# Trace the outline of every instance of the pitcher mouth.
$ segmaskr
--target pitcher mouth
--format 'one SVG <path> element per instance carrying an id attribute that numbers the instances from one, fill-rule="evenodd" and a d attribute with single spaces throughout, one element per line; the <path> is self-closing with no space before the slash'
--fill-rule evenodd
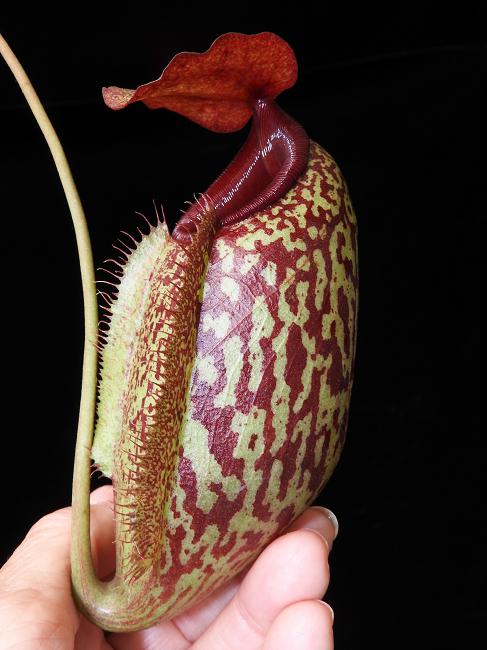
<path id="1" fill-rule="evenodd" d="M 309 154 L 309 139 L 304 129 L 271 99 L 258 99 L 255 103 L 252 127 L 246 142 L 230 164 L 205 192 L 215 209 L 217 229 L 237 223 L 259 210 L 264 209 L 284 196 L 305 170 Z M 190 224 L 198 213 L 198 207 L 193 204 L 181 218 L 173 231 L 174 240 L 184 242 L 195 228 Z"/>

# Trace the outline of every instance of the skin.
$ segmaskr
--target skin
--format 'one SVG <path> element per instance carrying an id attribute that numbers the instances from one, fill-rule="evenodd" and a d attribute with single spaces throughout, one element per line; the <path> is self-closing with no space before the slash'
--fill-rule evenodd
<path id="1" fill-rule="evenodd" d="M 305 511 L 284 534 L 267 547 L 251 568 L 197 606 L 170 622 L 165 622 L 140 632 L 107 635 L 78 613 L 71 596 L 69 549 L 71 508 L 59 510 L 44 517 L 32 527 L 24 540 L 0 571 L 0 649 L 59 650 L 73 649 L 162 650 L 233 650 L 239 648 L 250 650 L 328 650 L 333 648 L 333 612 L 328 605 L 320 601 L 327 588 L 329 580 L 328 556 L 337 532 L 329 512 L 325 508 L 313 507 Z M 104 486 L 91 494 L 92 548 L 98 575 L 109 576 L 114 567 L 112 489 Z"/>

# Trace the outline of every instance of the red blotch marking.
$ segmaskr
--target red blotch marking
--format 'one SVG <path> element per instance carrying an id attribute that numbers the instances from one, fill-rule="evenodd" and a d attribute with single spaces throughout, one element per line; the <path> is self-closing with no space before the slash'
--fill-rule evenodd
<path id="1" fill-rule="evenodd" d="M 232 564 L 237 561 L 244 554 L 250 551 L 255 553 L 259 548 L 263 540 L 264 534 L 261 532 L 248 531 L 242 535 L 245 542 L 241 548 L 237 551 L 229 556 L 229 560 Z M 241 562 L 237 562 L 237 567 L 238 565 L 245 566 L 248 562 L 248 557 L 243 559 Z"/>
<path id="2" fill-rule="evenodd" d="M 235 546 L 237 534 L 234 530 L 230 535 L 227 543 L 218 545 L 216 552 L 214 552 L 214 557 L 225 557 Z"/>
<path id="3" fill-rule="evenodd" d="M 253 506 L 252 514 L 263 522 L 269 521 L 271 515 L 271 511 L 268 504 L 264 504 L 267 488 L 267 484 L 263 483 L 257 490 Z M 267 454 L 264 453 L 260 459 L 256 462 L 256 469 L 262 469 L 265 477 L 268 471 L 270 473 L 269 455 L 267 451 Z"/>
<path id="4" fill-rule="evenodd" d="M 343 265 L 346 275 L 348 279 L 352 280 L 353 285 L 356 286 L 357 280 L 355 276 L 354 270 L 354 266 L 352 260 L 347 257 L 343 256 L 343 249 L 346 245 L 346 241 L 343 232 L 338 232 L 337 237 L 337 259 L 339 263 Z M 344 210 L 341 210 L 341 214 L 344 214 Z"/>
<path id="5" fill-rule="evenodd" d="M 330 367 L 327 376 L 327 382 L 330 387 L 330 392 L 332 396 L 338 395 L 340 392 L 348 387 L 348 382 L 343 372 L 343 363 L 341 350 L 333 331 L 332 336 L 327 342 L 328 351 L 332 358 Z"/>
<path id="6" fill-rule="evenodd" d="M 345 354 L 348 358 L 350 355 L 350 343 L 349 320 L 349 309 L 348 300 L 344 292 L 343 287 L 339 287 L 338 294 L 338 312 L 343 323 L 344 333 L 344 346 Z"/>
<path id="7" fill-rule="evenodd" d="M 195 534 L 194 542 L 199 541 L 206 527 L 205 514 L 197 507 L 198 487 L 196 479 L 196 474 L 189 459 L 184 457 L 180 460 L 179 467 L 179 482 L 181 487 L 184 491 L 186 496 L 184 500 L 184 510 L 192 515 L 192 521 L 191 526 Z"/>
<path id="8" fill-rule="evenodd" d="M 295 511 L 295 507 L 292 505 L 290 505 L 285 508 L 278 514 L 277 519 L 279 530 L 281 530 L 286 527 L 290 524 L 294 517 Z"/>
<path id="9" fill-rule="evenodd" d="M 224 476 L 236 475 L 239 480 L 243 480 L 244 463 L 243 459 L 234 458 L 233 453 L 238 442 L 238 434 L 231 430 L 231 425 L 234 415 L 234 408 L 227 406 L 219 411 L 218 418 L 215 422 L 209 446 L 209 450 L 212 454 L 219 465 Z"/>
<path id="10" fill-rule="evenodd" d="M 302 334 L 301 329 L 296 323 L 292 323 L 289 329 L 289 335 L 286 344 L 286 348 L 287 362 L 285 374 L 286 382 L 291 386 L 290 395 L 290 405 L 291 408 L 303 387 L 302 377 L 307 361 L 307 351 L 302 342 Z"/>

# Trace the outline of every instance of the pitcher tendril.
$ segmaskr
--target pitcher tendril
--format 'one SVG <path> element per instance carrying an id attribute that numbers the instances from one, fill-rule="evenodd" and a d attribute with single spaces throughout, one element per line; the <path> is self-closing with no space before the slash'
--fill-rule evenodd
<path id="1" fill-rule="evenodd" d="M 97 369 L 98 357 L 96 342 L 98 338 L 98 311 L 95 284 L 95 275 L 91 243 L 85 215 L 73 177 L 61 143 L 25 71 L 6 41 L 0 33 L 0 52 L 13 74 L 46 140 L 60 178 L 68 204 L 75 232 L 82 283 L 85 325 L 82 382 L 74 470 L 73 493 L 73 556 L 78 558 L 77 566 L 82 565 L 94 580 L 94 570 L 91 556 L 89 518 L 89 502 L 91 455 L 96 404 Z"/>

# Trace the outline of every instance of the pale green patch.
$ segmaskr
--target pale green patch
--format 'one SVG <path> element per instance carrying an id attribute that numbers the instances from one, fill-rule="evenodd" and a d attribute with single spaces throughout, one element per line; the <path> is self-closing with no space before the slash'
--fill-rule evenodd
<path id="1" fill-rule="evenodd" d="M 311 427 L 312 413 L 308 412 L 304 417 L 297 422 L 293 430 L 291 438 L 291 442 L 294 443 L 301 437 L 307 438 L 311 431 Z"/>
<path id="2" fill-rule="evenodd" d="M 223 238 L 219 239 L 217 238 L 215 242 L 215 248 L 218 253 L 219 260 L 221 263 L 222 272 L 226 273 L 230 273 L 233 271 L 234 263 L 234 248 L 228 245 Z"/>
<path id="3" fill-rule="evenodd" d="M 271 511 L 275 511 L 275 505 L 278 501 L 279 503 L 278 496 L 281 484 L 281 479 L 283 471 L 283 462 L 278 459 L 274 459 L 271 468 L 266 492 L 263 503 L 270 506 Z"/>
<path id="4" fill-rule="evenodd" d="M 304 254 L 306 255 L 303 255 L 299 258 L 298 259 L 296 263 L 296 269 L 308 272 L 310 269 L 310 263 L 308 255 Z"/>
<path id="5" fill-rule="evenodd" d="M 260 253 L 254 254 L 249 253 L 244 256 L 244 260 L 240 268 L 241 273 L 245 275 L 250 271 L 250 269 L 257 265 L 260 259 Z"/>
<path id="6" fill-rule="evenodd" d="M 277 268 L 275 262 L 269 261 L 264 268 L 260 271 L 260 275 L 263 277 L 268 286 L 275 287 L 276 283 Z"/>
<path id="7" fill-rule="evenodd" d="M 236 402 L 236 388 L 242 371 L 243 365 L 242 342 L 239 336 L 235 335 L 226 340 L 223 345 L 223 352 L 226 383 L 222 390 L 214 399 L 214 406 L 217 408 L 222 408 L 225 406 L 235 406 Z"/>
<path id="8" fill-rule="evenodd" d="M 269 338 L 274 328 L 275 322 L 271 314 L 266 300 L 264 296 L 260 295 L 255 298 L 251 314 L 252 318 L 252 329 L 249 342 L 249 355 L 248 359 L 251 370 L 248 386 L 249 391 L 256 392 L 258 389 L 262 380 L 263 371 L 264 355 L 260 342 L 264 338 Z"/>
<path id="9" fill-rule="evenodd" d="M 325 260 L 322 251 L 317 247 L 313 252 L 313 260 L 316 266 L 315 301 L 315 306 L 317 311 L 321 311 L 323 305 L 324 291 L 327 284 L 327 280 Z"/>
<path id="10" fill-rule="evenodd" d="M 325 433 L 323 432 L 316 440 L 314 454 L 314 468 L 318 467 L 322 457 L 324 444 L 325 440 Z"/>
<path id="11" fill-rule="evenodd" d="M 318 229 L 314 226 L 309 226 L 308 229 L 308 233 L 311 239 L 314 240 L 317 238 L 318 234 Z"/>
<path id="12" fill-rule="evenodd" d="M 218 377 L 218 371 L 214 363 L 214 358 L 210 355 L 200 358 L 198 357 L 196 360 L 196 368 L 199 374 L 199 378 L 203 381 L 210 386 L 214 384 Z"/>
<path id="13" fill-rule="evenodd" d="M 293 412 L 297 413 L 302 409 L 304 402 L 308 399 L 311 390 L 313 374 L 316 369 L 320 373 L 324 365 L 324 360 L 322 354 L 316 354 L 316 341 L 315 337 L 310 337 L 304 328 L 301 332 L 301 338 L 303 346 L 307 350 L 306 363 L 301 376 L 302 389 L 298 395 L 293 406 Z"/>
<path id="14" fill-rule="evenodd" d="M 240 296 L 240 291 L 239 286 L 235 280 L 231 277 L 222 277 L 220 284 L 221 292 L 228 296 L 232 302 L 236 302 Z"/>
<path id="15" fill-rule="evenodd" d="M 215 318 L 209 314 L 204 315 L 202 324 L 203 328 L 203 332 L 208 332 L 209 330 L 213 330 L 216 337 L 221 338 L 225 337 L 230 327 L 230 315 L 226 312 L 222 312 L 219 316 Z"/>

